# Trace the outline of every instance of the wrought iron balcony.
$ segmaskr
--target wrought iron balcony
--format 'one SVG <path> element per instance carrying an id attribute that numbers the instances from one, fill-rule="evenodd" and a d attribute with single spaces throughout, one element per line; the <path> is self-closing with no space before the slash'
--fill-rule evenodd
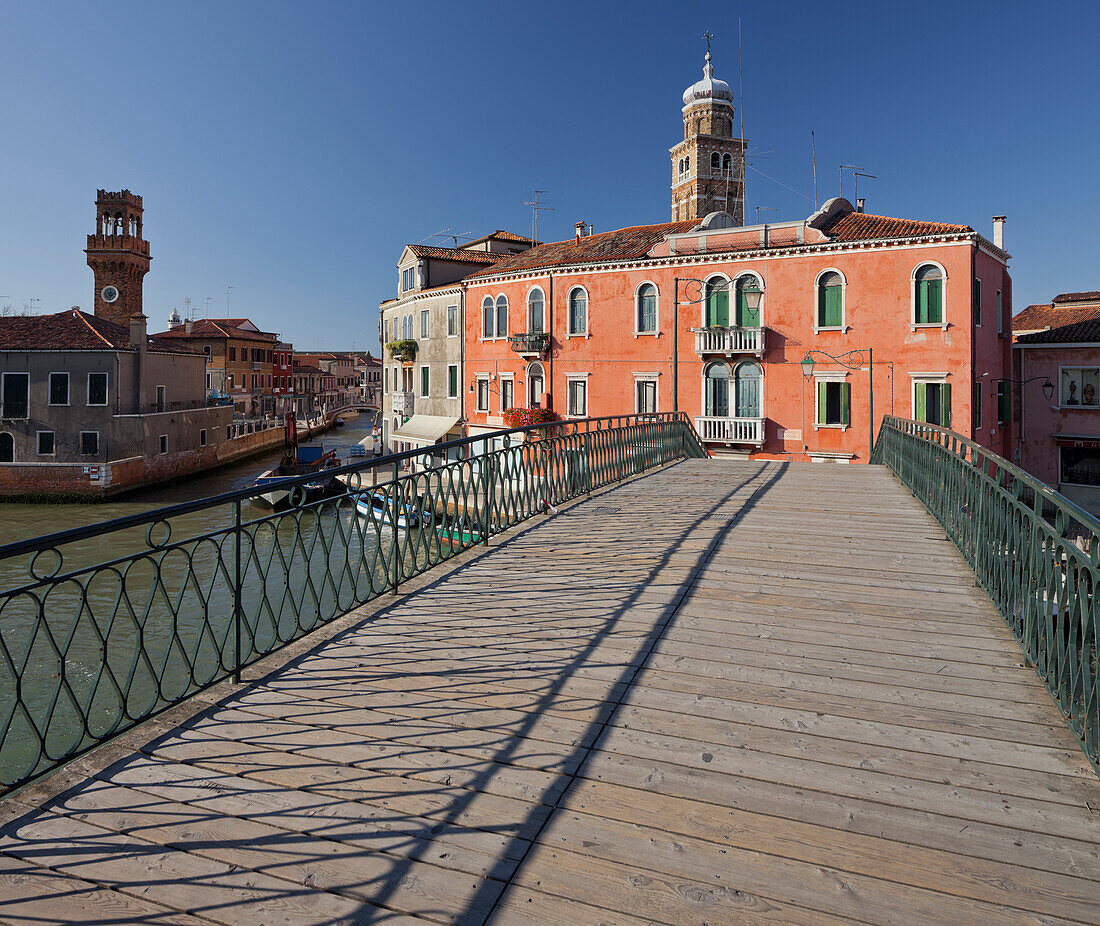
<path id="1" fill-rule="evenodd" d="M 509 343 L 512 350 L 520 355 L 541 355 L 549 348 L 549 333 L 540 331 L 515 334 L 509 337 Z"/>
<path id="2" fill-rule="evenodd" d="M 703 416 L 694 418 L 697 432 L 704 443 L 751 444 L 758 447 L 762 446 L 764 434 L 764 419 L 756 417 L 731 417 Z"/>
<path id="3" fill-rule="evenodd" d="M 761 327 L 724 327 L 692 328 L 695 335 L 695 351 L 699 354 L 720 354 L 724 355 L 747 354 L 760 356 L 764 353 L 765 337 L 765 329 Z"/>

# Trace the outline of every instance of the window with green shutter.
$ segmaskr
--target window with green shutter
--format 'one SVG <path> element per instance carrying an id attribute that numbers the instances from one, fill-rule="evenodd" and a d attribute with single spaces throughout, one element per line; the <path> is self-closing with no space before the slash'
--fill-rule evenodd
<path id="1" fill-rule="evenodd" d="M 455 398 L 459 395 L 458 365 L 449 365 L 448 370 L 448 397 Z"/>
<path id="2" fill-rule="evenodd" d="M 951 427 L 951 384 L 939 382 L 916 381 L 913 385 L 913 416 L 914 420 L 944 427 Z"/>
<path id="3" fill-rule="evenodd" d="M 818 380 L 817 385 L 817 408 L 816 421 L 818 425 L 835 426 L 846 426 L 850 424 L 850 396 L 851 388 L 849 383 L 840 381 Z"/>
<path id="4" fill-rule="evenodd" d="M 916 324 L 943 324 L 943 277 L 942 272 L 937 266 L 929 264 L 920 267 L 915 276 L 916 302 L 914 319 Z"/>
<path id="5" fill-rule="evenodd" d="M 1008 382 L 1004 380 L 999 380 L 997 386 L 997 414 L 998 424 L 1002 426 L 1006 425 L 1010 419 L 1011 409 L 1009 386 Z"/>
<path id="6" fill-rule="evenodd" d="M 729 304 L 728 281 L 720 278 L 707 283 L 706 290 L 706 327 L 729 327 Z"/>
<path id="7" fill-rule="evenodd" d="M 426 366 L 422 366 L 420 371 L 421 375 L 421 390 L 420 388 L 421 397 L 429 397 L 430 375 L 430 368 Z"/>
<path id="8" fill-rule="evenodd" d="M 843 290 L 841 277 L 836 272 L 827 272 L 820 277 L 818 283 L 818 295 L 817 328 L 840 328 L 843 324 Z"/>
<path id="9" fill-rule="evenodd" d="M 759 327 L 760 315 L 760 308 L 754 309 L 749 308 L 747 293 L 751 292 L 758 293 L 762 291 L 762 287 L 759 278 L 752 274 L 747 274 L 738 278 L 736 285 L 735 324 L 740 327 Z"/>

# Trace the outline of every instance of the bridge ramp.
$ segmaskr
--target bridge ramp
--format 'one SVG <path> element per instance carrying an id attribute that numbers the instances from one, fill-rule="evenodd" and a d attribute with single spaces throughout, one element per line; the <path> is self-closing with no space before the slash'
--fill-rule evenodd
<path id="1" fill-rule="evenodd" d="M 421 586 L 143 747 L 82 781 L 80 764 L 66 773 L 74 785 L 53 798 L 40 786 L 10 800 L 0 842 L 0 922 L 616 924 L 1081 924 L 1100 920 L 1100 785 L 1042 685 L 960 557 L 925 511 L 884 468 L 692 460 L 602 492 L 425 578 Z"/>

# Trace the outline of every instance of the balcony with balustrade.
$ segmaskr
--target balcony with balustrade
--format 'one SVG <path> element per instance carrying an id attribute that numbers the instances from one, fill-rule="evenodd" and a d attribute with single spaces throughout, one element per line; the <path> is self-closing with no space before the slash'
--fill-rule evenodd
<path id="1" fill-rule="evenodd" d="M 753 445 L 758 449 L 762 446 L 764 437 L 764 418 L 758 417 L 700 416 L 694 419 L 696 430 L 704 443 L 716 443 L 728 445 L 740 444 Z"/>
<path id="2" fill-rule="evenodd" d="M 701 356 L 708 355 L 734 356 L 740 354 L 745 354 L 762 357 L 765 347 L 765 327 L 712 326 L 691 329 L 695 336 L 695 352 Z"/>

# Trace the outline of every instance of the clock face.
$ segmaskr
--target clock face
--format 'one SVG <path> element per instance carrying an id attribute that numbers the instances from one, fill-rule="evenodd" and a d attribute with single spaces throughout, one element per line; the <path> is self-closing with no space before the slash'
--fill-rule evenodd
<path id="1" fill-rule="evenodd" d="M 101 292 L 101 296 L 104 301 L 108 303 L 114 303 L 119 297 L 119 291 L 114 285 L 108 285 L 103 288 Z"/>

